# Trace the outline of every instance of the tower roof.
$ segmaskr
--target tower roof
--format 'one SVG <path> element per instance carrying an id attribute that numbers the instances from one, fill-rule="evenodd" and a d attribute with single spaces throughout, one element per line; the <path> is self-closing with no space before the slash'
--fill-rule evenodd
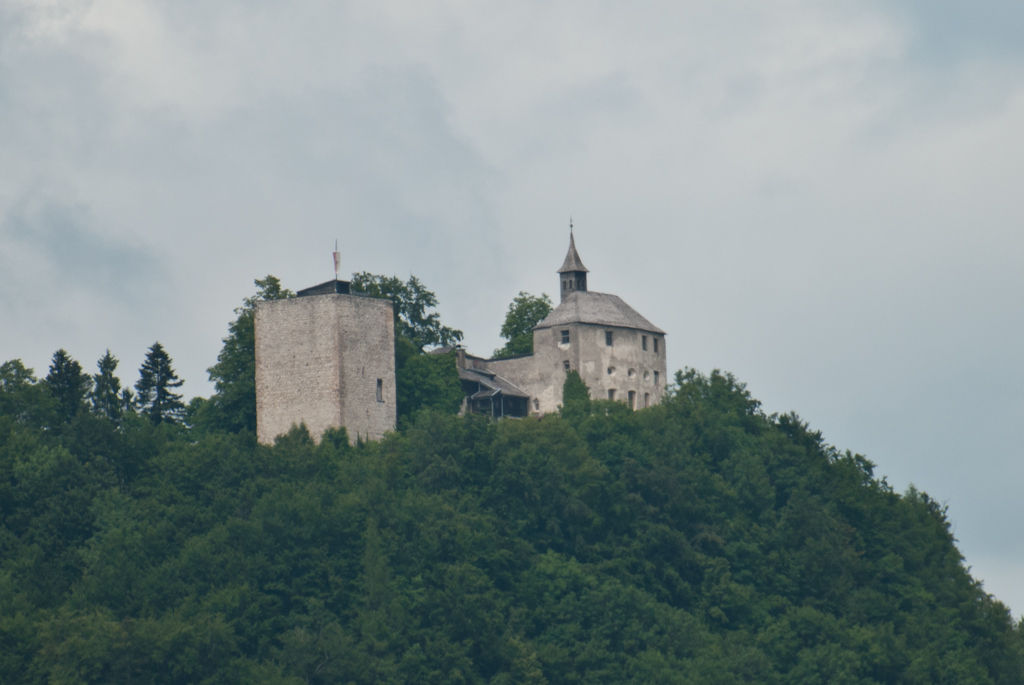
<path id="1" fill-rule="evenodd" d="M 570 245 L 564 263 L 557 273 L 578 272 L 589 272 L 583 264 L 576 249 L 572 233 L 570 233 Z"/>

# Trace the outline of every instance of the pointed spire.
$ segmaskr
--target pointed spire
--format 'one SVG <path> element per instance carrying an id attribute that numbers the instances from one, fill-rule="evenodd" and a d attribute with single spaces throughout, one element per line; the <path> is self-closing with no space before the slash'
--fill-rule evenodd
<path id="1" fill-rule="evenodd" d="M 587 272 L 589 271 L 583 264 L 575 247 L 572 229 L 572 221 L 570 217 L 570 240 L 569 249 L 564 262 L 558 273 L 581 272 Z"/>

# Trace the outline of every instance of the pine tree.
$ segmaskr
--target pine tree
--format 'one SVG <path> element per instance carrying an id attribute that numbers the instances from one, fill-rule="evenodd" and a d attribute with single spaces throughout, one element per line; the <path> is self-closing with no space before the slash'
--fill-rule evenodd
<path id="1" fill-rule="evenodd" d="M 59 414 L 61 422 L 70 422 L 84 405 L 84 401 L 92 384 L 92 378 L 83 372 L 81 365 L 76 361 L 62 348 L 54 353 L 49 372 L 45 380 L 52 396 L 57 400 Z"/>
<path id="2" fill-rule="evenodd" d="M 171 365 L 171 359 L 160 343 L 156 342 L 152 345 L 140 370 L 140 378 L 135 386 L 137 394 L 136 403 L 141 413 L 145 415 L 155 424 L 166 423 L 179 423 L 183 417 L 185 407 L 180 394 L 174 393 L 173 389 L 180 387 L 184 382 L 178 378 Z"/>
<path id="3" fill-rule="evenodd" d="M 122 418 L 125 405 L 124 399 L 121 395 L 122 390 L 120 381 L 114 374 L 118 364 L 118 359 L 112 355 L 109 348 L 105 354 L 97 363 L 99 373 L 93 375 L 93 388 L 89 395 L 91 406 L 95 413 L 117 423 Z"/>

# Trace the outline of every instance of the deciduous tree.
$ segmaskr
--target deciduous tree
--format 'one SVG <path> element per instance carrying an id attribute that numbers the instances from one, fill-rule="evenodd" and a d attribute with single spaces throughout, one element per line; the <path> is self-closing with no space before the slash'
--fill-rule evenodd
<path id="1" fill-rule="evenodd" d="M 524 354 L 531 354 L 533 350 L 533 328 L 552 311 L 552 303 L 548 295 L 544 293 L 539 297 L 521 291 L 509 305 L 505 320 L 500 332 L 501 337 L 507 340 L 506 344 L 501 348 L 495 351 L 493 357 L 498 358 Z"/>
<path id="2" fill-rule="evenodd" d="M 438 302 L 435 294 L 424 287 L 417 277 L 411 275 L 409 280 L 404 282 L 399 278 L 361 272 L 352 275 L 351 291 L 391 299 L 394 304 L 396 335 L 410 340 L 420 351 L 429 346 L 439 345 L 444 346 L 455 344 L 463 339 L 463 332 L 443 325 L 437 312 L 427 312 L 437 307 Z"/>

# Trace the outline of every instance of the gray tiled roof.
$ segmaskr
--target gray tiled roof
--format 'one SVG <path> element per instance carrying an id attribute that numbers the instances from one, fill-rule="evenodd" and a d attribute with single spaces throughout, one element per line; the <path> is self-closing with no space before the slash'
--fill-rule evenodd
<path id="1" fill-rule="evenodd" d="M 578 272 L 589 272 L 583 264 L 575 247 L 573 235 L 571 233 L 569 249 L 563 264 L 557 273 Z"/>
<path id="2" fill-rule="evenodd" d="M 638 313 L 616 295 L 586 291 L 578 291 L 567 295 L 564 301 L 536 326 L 536 328 L 548 328 L 573 323 L 583 323 L 635 329 L 664 334 L 664 331 L 654 325 Z"/>

